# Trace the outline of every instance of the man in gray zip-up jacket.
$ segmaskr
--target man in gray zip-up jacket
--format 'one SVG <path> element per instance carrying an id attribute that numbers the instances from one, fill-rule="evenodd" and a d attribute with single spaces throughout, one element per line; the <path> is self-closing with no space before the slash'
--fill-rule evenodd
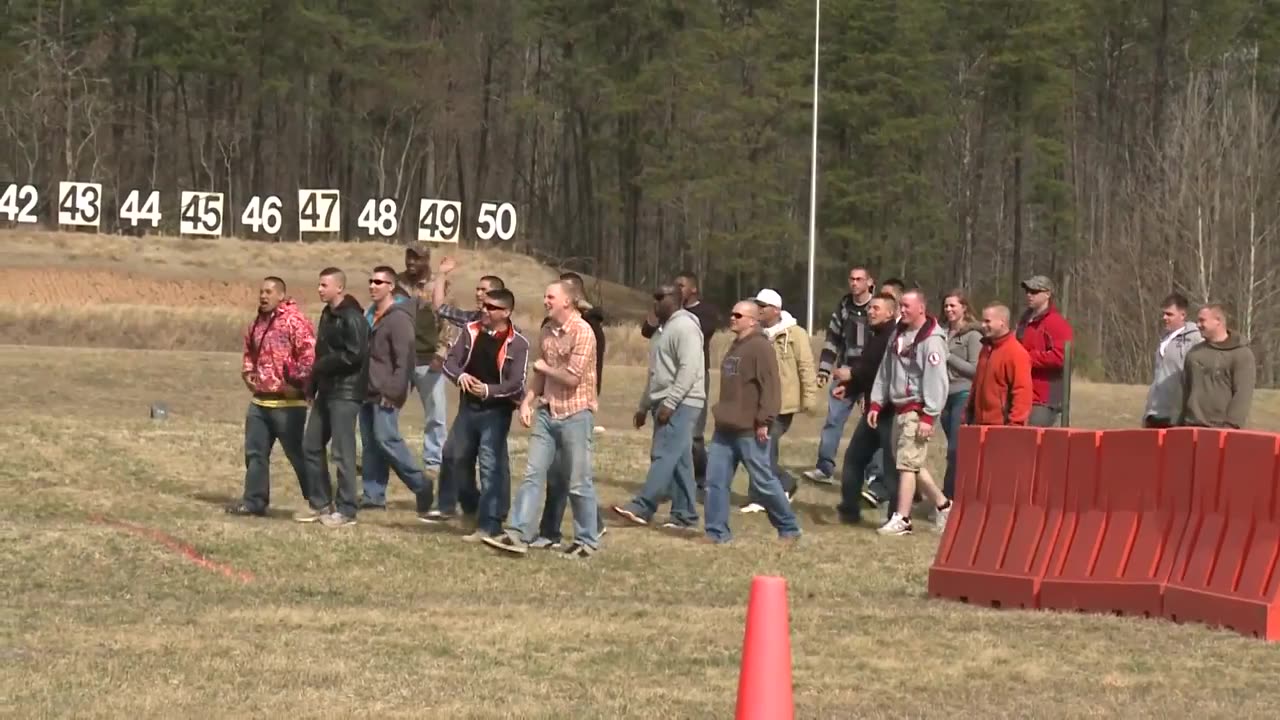
<path id="1" fill-rule="evenodd" d="M 1149 391 L 1143 418 L 1143 426 L 1149 428 L 1166 428 L 1175 426 L 1182 407 L 1184 361 L 1190 349 L 1202 342 L 1203 338 L 1195 324 L 1187 321 L 1188 299 L 1179 293 L 1172 293 L 1162 303 L 1162 319 L 1164 331 L 1155 355 L 1154 376 Z"/>
<path id="2" fill-rule="evenodd" d="M 891 404 L 895 410 L 893 440 L 899 477 L 898 508 L 878 532 L 887 535 L 906 535 L 912 532 L 910 514 L 918 476 L 922 495 L 934 502 L 937 512 L 935 523 L 940 532 L 944 528 L 951 504 L 935 483 L 925 466 L 929 441 L 948 394 L 949 384 L 946 365 L 947 349 L 946 335 L 935 319 L 929 316 L 923 292 L 912 290 L 903 295 L 901 301 L 902 320 L 891 337 L 871 391 L 871 403 L 867 418 L 870 426 L 876 428 L 881 408 Z"/>
<path id="3" fill-rule="evenodd" d="M 692 451 L 694 424 L 706 403 L 703 335 L 700 323 L 692 313 L 682 308 L 678 288 L 665 284 L 654 293 L 654 312 L 661 325 L 651 336 L 648 380 L 633 421 L 637 429 L 643 427 L 649 415 L 653 414 L 654 424 L 650 467 L 642 491 L 626 505 L 613 507 L 614 512 L 635 525 L 649 525 L 662 497 L 668 496 L 672 498 L 671 520 L 664 527 L 696 530 L 698 521 Z"/>

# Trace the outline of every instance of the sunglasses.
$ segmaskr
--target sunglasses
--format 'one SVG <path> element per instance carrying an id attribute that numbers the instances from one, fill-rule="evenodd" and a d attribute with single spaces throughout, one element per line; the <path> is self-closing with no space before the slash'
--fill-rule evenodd
<path id="1" fill-rule="evenodd" d="M 390 281 L 374 278 L 369 279 L 369 284 L 374 285 L 388 285 L 392 283 Z"/>
<path id="2" fill-rule="evenodd" d="M 500 305 L 489 303 L 484 303 L 483 308 L 488 311 L 508 310 L 508 308 Z"/>
<path id="3" fill-rule="evenodd" d="M 733 319 L 737 320 L 741 319 L 746 316 L 741 313 L 733 312 L 735 313 L 731 313 L 730 317 Z"/>

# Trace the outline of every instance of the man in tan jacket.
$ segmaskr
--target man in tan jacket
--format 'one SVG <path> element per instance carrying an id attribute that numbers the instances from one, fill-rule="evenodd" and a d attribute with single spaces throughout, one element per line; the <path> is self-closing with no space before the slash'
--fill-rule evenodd
<path id="1" fill-rule="evenodd" d="M 780 377 L 781 399 L 780 411 L 771 424 L 769 432 L 769 457 L 772 471 L 782 486 L 789 502 L 794 498 L 797 487 L 796 480 L 779 465 L 779 449 L 781 438 L 788 431 L 797 412 L 810 412 L 817 404 L 818 387 L 816 370 L 809 335 L 788 312 L 782 310 L 782 299 L 774 289 L 762 289 L 753 299 L 759 310 L 761 331 L 770 342 L 775 352 Z M 749 502 L 739 510 L 744 513 L 760 512 L 764 509 L 749 492 Z"/>

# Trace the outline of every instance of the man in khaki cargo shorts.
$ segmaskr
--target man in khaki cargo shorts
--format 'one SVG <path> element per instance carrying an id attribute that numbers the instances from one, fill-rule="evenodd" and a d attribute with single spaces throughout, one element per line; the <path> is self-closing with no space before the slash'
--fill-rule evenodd
<path id="1" fill-rule="evenodd" d="M 940 532 L 944 527 L 952 504 L 936 484 L 925 467 L 929 442 L 948 394 L 949 384 L 946 367 L 947 347 L 946 335 L 935 319 L 928 315 L 925 298 L 920 291 L 912 290 L 901 297 L 902 322 L 893 332 L 870 394 L 871 403 L 867 417 L 869 426 L 876 427 L 881 408 L 890 404 L 895 409 L 893 435 L 896 465 L 899 472 L 898 508 L 878 531 L 882 535 L 907 535 L 912 533 L 910 514 L 918 476 L 922 495 L 934 502 L 936 508 L 935 525 Z"/>

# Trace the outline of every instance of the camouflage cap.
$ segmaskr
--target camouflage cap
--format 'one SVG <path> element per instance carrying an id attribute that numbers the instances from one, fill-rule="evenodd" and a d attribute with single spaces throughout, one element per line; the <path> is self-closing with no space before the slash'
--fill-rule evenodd
<path id="1" fill-rule="evenodd" d="M 1039 275 L 1035 275 L 1023 281 L 1021 285 L 1024 290 L 1036 292 L 1047 292 L 1052 294 L 1054 291 L 1054 286 L 1051 280 L 1047 276 Z"/>
<path id="2" fill-rule="evenodd" d="M 409 252 L 420 257 L 429 257 L 431 253 L 431 249 L 429 243 L 423 242 L 413 242 L 406 247 L 407 252 Z"/>

